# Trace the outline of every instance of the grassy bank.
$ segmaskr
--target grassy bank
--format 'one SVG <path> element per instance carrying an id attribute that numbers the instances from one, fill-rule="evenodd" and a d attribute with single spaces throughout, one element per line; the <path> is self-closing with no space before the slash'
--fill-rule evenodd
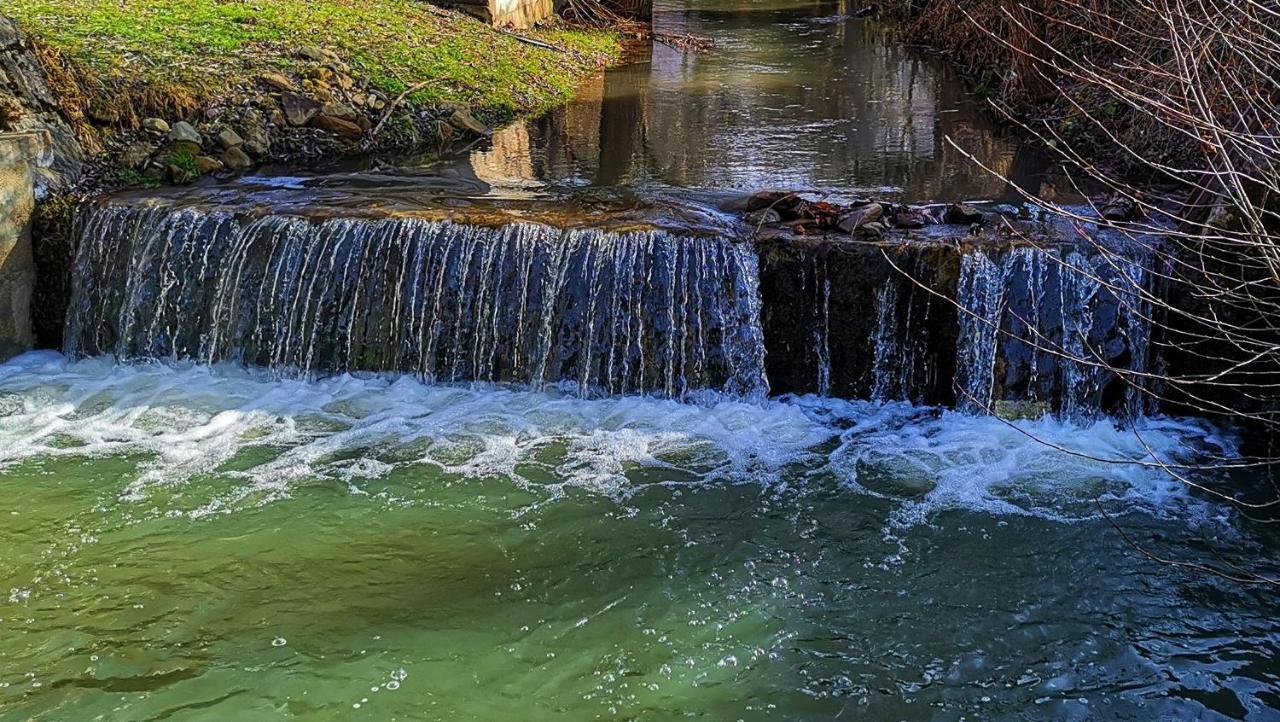
<path id="1" fill-rule="evenodd" d="M 415 104 L 466 102 L 490 122 L 545 108 L 567 98 L 581 78 L 618 55 L 618 40 L 609 33 L 551 29 L 537 32 L 535 37 L 560 49 L 554 50 L 527 44 L 460 13 L 443 10 L 417 0 L 256 0 L 252 3 L 205 0 L 10 0 L 0 10 L 37 38 L 51 57 L 47 65 L 62 65 L 77 77 L 90 100 L 130 102 L 144 114 L 188 111 L 249 84 L 262 72 L 296 70 L 298 46 L 311 45 L 334 51 L 373 86 L 392 96 L 426 82 L 410 99 Z"/>

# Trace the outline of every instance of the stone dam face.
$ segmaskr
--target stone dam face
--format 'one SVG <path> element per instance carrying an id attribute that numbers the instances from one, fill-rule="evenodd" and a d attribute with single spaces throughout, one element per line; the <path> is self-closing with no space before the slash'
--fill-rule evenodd
<path id="1" fill-rule="evenodd" d="M 874 242 L 765 232 L 690 236 L 664 230 L 561 229 L 533 222 L 486 225 L 417 218 L 324 218 L 154 203 L 99 202 L 85 206 L 76 222 L 78 250 L 64 348 L 69 354 L 242 363 L 305 376 L 355 371 L 402 371 L 441 382 L 513 382 L 526 385 L 569 384 L 585 395 L 645 394 L 685 399 L 710 391 L 746 398 L 790 393 L 927 404 L 1016 414 L 1052 411 L 1074 417 L 1139 415 L 1149 410 L 1142 374 L 1151 363 L 1151 315 L 1137 289 L 1148 284 L 1142 255 L 1062 243 L 1033 246 L 930 234 Z"/>

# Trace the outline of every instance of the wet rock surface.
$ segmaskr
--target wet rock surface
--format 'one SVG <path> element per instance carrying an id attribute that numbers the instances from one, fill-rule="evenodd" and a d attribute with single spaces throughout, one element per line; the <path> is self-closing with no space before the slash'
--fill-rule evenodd
<path id="1" fill-rule="evenodd" d="M 37 193 L 42 196 L 68 188 L 79 179 L 86 159 L 74 129 L 64 116 L 47 74 L 37 58 L 29 41 L 11 20 L 0 14 L 0 132 L 20 132 L 43 131 L 49 133 L 51 161 L 48 168 L 41 171 L 36 178 Z"/>

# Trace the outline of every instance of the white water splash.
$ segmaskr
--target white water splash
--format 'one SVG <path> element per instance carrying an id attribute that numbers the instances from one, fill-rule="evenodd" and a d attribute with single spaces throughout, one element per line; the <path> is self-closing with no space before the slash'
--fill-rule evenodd
<path id="1" fill-rule="evenodd" d="M 1013 423 L 899 403 L 881 404 L 804 397 L 751 403 L 708 396 L 699 405 L 642 397 L 588 400 L 560 391 L 533 391 L 487 386 L 429 385 L 406 376 L 336 377 L 317 381 L 283 380 L 239 367 L 178 364 L 119 365 L 103 358 L 71 362 L 54 353 L 30 353 L 0 367 L 0 468 L 28 459 L 143 454 L 148 458 L 121 498 L 143 500 L 154 490 L 213 474 L 238 488 L 232 499 L 253 494 L 267 500 L 287 496 L 296 485 L 318 478 L 339 480 L 358 492 L 362 483 L 422 464 L 464 479 L 502 478 L 555 498 L 572 486 L 623 500 L 648 484 L 722 482 L 793 486 L 831 480 L 853 491 L 896 500 L 895 524 L 909 526 L 950 508 L 999 514 L 1027 514 L 1065 521 L 1093 516 L 1096 497 L 1158 512 L 1190 499 L 1181 483 L 1149 465 L 1104 463 L 1083 456 L 1150 462 L 1145 443 L 1164 461 L 1189 461 L 1203 454 L 1230 455 L 1232 444 L 1204 423 L 1153 418 L 1130 430 L 1105 421 L 1082 425 L 1046 419 Z M 260 458 L 244 455 L 254 449 L 271 449 Z M 223 499 L 201 513 L 227 509 Z"/>

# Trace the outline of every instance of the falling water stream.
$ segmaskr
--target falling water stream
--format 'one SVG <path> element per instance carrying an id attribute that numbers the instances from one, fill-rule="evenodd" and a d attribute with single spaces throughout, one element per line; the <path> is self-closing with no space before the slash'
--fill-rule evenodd
<path id="1" fill-rule="evenodd" d="M 652 61 L 613 72 L 569 108 L 504 132 L 468 157 L 351 173 L 263 175 L 230 186 L 100 200 L 80 209 L 64 349 L 25 354 L 0 369 L 0 720 L 309 719 L 434 720 L 1273 720 L 1280 712 L 1280 604 L 1272 592 L 1154 561 L 1246 566 L 1280 577 L 1275 526 L 1238 514 L 1212 493 L 1255 493 L 1268 483 L 1257 470 L 1231 467 L 1243 441 L 1235 430 L 1161 414 L 1148 400 L 1147 374 L 1159 361 L 1151 327 L 1149 260 L 1142 250 L 1075 245 L 977 247 L 944 239 L 896 249 L 762 246 L 703 202 L 721 191 L 779 184 L 856 188 L 916 199 L 1000 190 L 965 171 L 942 137 L 978 139 L 982 158 L 1016 172 L 1026 158 L 994 133 L 940 66 L 896 46 L 845 2 L 660 0 L 658 25 L 715 35 L 714 55 L 683 58 L 658 49 Z M 566 187 L 629 205 L 631 190 L 690 196 L 660 222 L 568 206 Z M 520 199 L 502 223 L 422 214 L 446 196 L 455 210 Z"/>

